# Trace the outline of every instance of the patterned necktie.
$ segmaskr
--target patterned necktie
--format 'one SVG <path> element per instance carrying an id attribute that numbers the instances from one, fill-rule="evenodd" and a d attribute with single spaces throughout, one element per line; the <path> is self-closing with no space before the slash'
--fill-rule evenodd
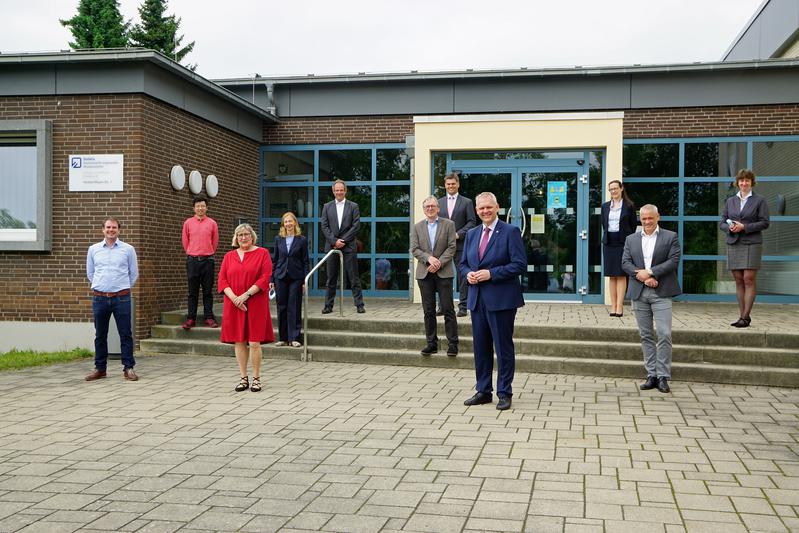
<path id="1" fill-rule="evenodd" d="M 479 245 L 478 254 L 478 258 L 482 261 L 489 239 L 490 231 L 491 231 L 489 227 L 485 227 L 484 232 L 481 238 Z"/>

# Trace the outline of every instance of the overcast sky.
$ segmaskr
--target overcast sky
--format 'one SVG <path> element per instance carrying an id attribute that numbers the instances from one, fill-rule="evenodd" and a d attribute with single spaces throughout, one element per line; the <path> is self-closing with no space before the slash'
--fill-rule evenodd
<path id="1" fill-rule="evenodd" d="M 256 72 L 263 76 L 372 72 L 384 72 L 536 67 L 653 64 L 719 60 L 763 0 L 336 0 L 281 0 L 170 0 L 167 11 L 183 18 L 180 30 L 186 41 L 196 41 L 195 49 L 184 62 L 198 63 L 198 73 L 210 79 L 252 76 Z M 71 35 L 57 20 L 75 15 L 79 0 L 0 0 L 4 23 L 0 38 L 0 52 L 67 50 Z M 142 0 L 120 0 L 120 8 L 126 19 L 138 20 L 138 7 Z"/>

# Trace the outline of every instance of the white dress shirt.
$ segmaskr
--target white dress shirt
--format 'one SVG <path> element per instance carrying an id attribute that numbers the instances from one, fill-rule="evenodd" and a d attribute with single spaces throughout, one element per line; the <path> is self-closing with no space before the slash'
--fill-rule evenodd
<path id="1" fill-rule="evenodd" d="M 747 201 L 752 195 L 752 191 L 750 190 L 748 194 L 744 197 L 741 195 L 741 191 L 740 191 L 736 194 L 739 198 L 740 202 L 740 211 L 743 211 L 744 207 L 745 206 Z"/>
<path id="2" fill-rule="evenodd" d="M 620 228 L 620 219 L 622 207 L 622 202 L 620 201 L 617 206 L 614 207 L 614 203 L 611 200 L 608 218 L 608 232 L 619 232 Z"/>
<path id="3" fill-rule="evenodd" d="M 659 231 L 659 224 L 651 235 L 647 235 L 645 231 L 642 228 L 641 234 L 642 236 L 641 241 L 645 267 L 647 271 L 651 270 L 653 255 Z"/>
<path id="4" fill-rule="evenodd" d="M 336 201 L 335 204 L 337 216 L 337 219 L 339 228 L 341 228 L 343 216 L 343 213 L 346 200 L 340 202 Z"/>

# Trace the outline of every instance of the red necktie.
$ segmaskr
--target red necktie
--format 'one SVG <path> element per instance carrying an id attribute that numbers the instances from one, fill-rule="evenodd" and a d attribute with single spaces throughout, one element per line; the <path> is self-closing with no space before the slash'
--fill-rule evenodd
<path id="1" fill-rule="evenodd" d="M 484 232 L 481 238 L 479 245 L 478 253 L 478 257 L 480 260 L 483 258 L 489 239 L 490 231 L 491 231 L 489 227 L 485 227 Z"/>

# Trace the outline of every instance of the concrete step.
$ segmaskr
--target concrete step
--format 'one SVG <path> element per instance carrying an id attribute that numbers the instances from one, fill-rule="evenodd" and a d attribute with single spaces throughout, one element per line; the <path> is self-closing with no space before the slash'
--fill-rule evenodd
<path id="1" fill-rule="evenodd" d="M 731 329 L 722 331 L 711 331 L 700 329 L 678 329 L 673 332 L 673 343 L 682 345 L 725 346 L 751 348 L 772 348 L 799 349 L 799 334 L 794 333 L 766 331 L 755 329 Z M 587 340 L 601 342 L 638 342 L 639 336 L 635 326 L 618 328 L 602 327 L 536 325 L 517 325 L 514 331 L 514 338 L 557 339 Z M 309 317 L 308 324 L 309 332 L 324 331 L 355 331 L 363 333 L 419 335 L 423 330 L 421 314 L 418 321 L 374 319 L 366 317 L 339 317 L 334 314 L 326 317 Z M 162 313 L 162 325 L 180 325 L 185 319 L 185 315 L 178 312 Z M 467 318 L 460 318 L 458 322 L 458 331 L 461 338 L 471 337 L 471 321 Z M 214 334 L 215 329 L 198 327 L 191 330 L 192 335 Z M 443 319 L 439 317 L 439 331 L 443 335 Z M 221 312 L 216 316 L 221 323 Z M 154 330 L 153 335 L 159 334 Z"/>
<path id="2" fill-rule="evenodd" d="M 768 366 L 791 368 L 799 368 L 799 349 L 788 349 L 679 344 L 673 347 L 674 361 L 684 362 Z M 516 351 L 520 354 L 534 354 L 538 356 L 604 359 L 615 359 L 627 361 L 641 361 L 640 342 L 614 342 L 586 340 L 525 338 L 515 334 Z M 309 346 L 329 346 L 356 350 L 367 348 L 406 350 L 410 352 L 418 352 L 426 344 L 419 332 L 412 335 L 350 331 L 319 330 L 308 333 Z M 187 343 L 218 342 L 219 329 L 195 328 L 188 332 L 177 326 L 154 326 L 152 340 L 170 339 Z M 472 353 L 473 346 L 470 332 L 466 335 L 460 335 L 459 349 L 464 353 Z M 439 335 L 441 351 L 445 351 L 447 344 L 441 325 Z"/>
<path id="3" fill-rule="evenodd" d="M 684 381 L 790 387 L 799 387 L 799 368 L 762 367 L 751 365 L 715 364 L 675 361 L 672 368 L 673 380 Z M 363 348 L 356 350 L 346 347 L 309 346 L 312 361 L 331 362 L 468 369 L 474 368 L 471 353 L 462 353 L 457 357 L 447 357 L 444 352 L 430 356 L 421 356 L 418 351 L 394 349 Z M 516 354 L 516 371 L 522 372 L 587 375 L 609 377 L 642 378 L 643 369 L 640 360 L 626 360 L 578 357 L 558 357 L 524 354 Z M 146 353 L 186 353 L 181 350 L 186 343 L 173 340 L 143 341 L 142 351 Z M 232 347 L 205 341 L 192 343 L 195 350 L 209 350 L 189 352 L 210 355 L 232 355 Z M 302 350 L 264 346 L 265 358 L 284 359 L 299 359 Z"/>
<path id="4" fill-rule="evenodd" d="M 799 369 L 787 367 L 687 361 L 680 357 L 679 347 L 675 347 L 673 373 L 674 379 L 707 382 L 794 387 L 799 387 Z M 432 356 L 421 356 L 417 350 L 390 348 L 370 348 L 342 346 L 326 346 L 310 345 L 309 350 L 312 359 L 317 361 L 410 366 L 427 366 L 468 369 L 474 368 L 471 351 L 462 350 L 458 357 L 447 357 L 444 350 Z M 574 356 L 562 356 L 533 354 L 520 351 L 517 355 L 516 369 L 521 372 L 528 372 L 625 377 L 636 378 L 642 375 L 640 355 L 628 359 L 591 357 L 585 353 Z M 190 342 L 174 339 L 149 339 L 142 342 L 141 351 L 145 353 L 162 353 L 222 356 L 234 356 L 232 346 L 213 341 L 198 341 Z M 264 345 L 264 356 L 268 358 L 300 360 L 301 349 Z"/>

